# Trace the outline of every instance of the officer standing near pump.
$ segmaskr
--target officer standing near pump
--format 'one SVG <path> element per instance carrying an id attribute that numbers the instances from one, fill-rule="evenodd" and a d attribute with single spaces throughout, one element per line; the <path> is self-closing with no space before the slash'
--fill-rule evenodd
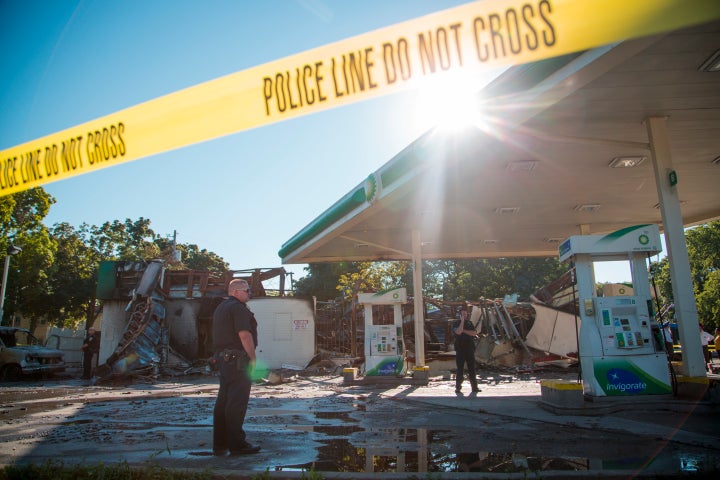
<path id="1" fill-rule="evenodd" d="M 707 372 L 711 370 L 710 363 L 711 360 L 709 350 L 709 343 L 714 341 L 713 335 L 705 331 L 703 323 L 699 323 L 700 334 L 702 351 L 703 353 L 706 368 Z"/>
<path id="2" fill-rule="evenodd" d="M 243 426 L 251 389 L 251 375 L 256 359 L 255 350 L 257 346 L 257 321 L 246 304 L 250 298 L 250 289 L 246 280 L 234 279 L 228 285 L 228 298 L 217 307 L 213 316 L 213 341 L 214 349 L 219 366 L 220 378 L 219 390 L 213 414 L 213 454 L 218 456 L 251 454 L 259 452 L 260 447 L 247 442 Z"/>
<path id="3" fill-rule="evenodd" d="M 454 345 L 456 353 L 456 379 L 455 390 L 456 394 L 460 394 L 464 375 L 465 365 L 467 365 L 467 371 L 471 387 L 473 393 L 480 392 L 477 383 L 475 368 L 475 343 L 474 341 L 477 337 L 477 333 L 467 316 L 467 311 L 462 310 L 460 319 L 455 321 L 453 328 L 455 335 Z"/>
<path id="4" fill-rule="evenodd" d="M 82 379 L 92 379 L 92 363 L 95 355 L 99 353 L 99 337 L 94 327 L 89 327 L 87 331 L 87 335 L 82 344 L 81 349 L 83 353 L 83 374 Z"/>
<path id="5" fill-rule="evenodd" d="M 671 325 L 669 321 L 668 321 L 663 324 L 662 329 L 666 352 L 670 359 L 673 359 L 674 353 L 674 343 L 672 333 Z"/>

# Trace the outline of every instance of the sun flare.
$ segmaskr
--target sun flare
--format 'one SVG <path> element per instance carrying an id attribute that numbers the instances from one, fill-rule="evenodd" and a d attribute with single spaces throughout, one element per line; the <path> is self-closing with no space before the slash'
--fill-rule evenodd
<path id="1" fill-rule="evenodd" d="M 443 130 L 455 133 L 471 127 L 477 127 L 482 128 L 485 124 L 482 108 L 482 88 L 499 75 L 504 68 L 469 74 L 462 72 L 458 72 L 435 76 L 424 81 L 417 89 L 414 120 L 420 128 L 425 129 L 436 127 Z"/>
<path id="2" fill-rule="evenodd" d="M 482 122 L 481 99 L 479 92 L 484 84 L 474 75 L 453 74 L 455 75 L 442 75 L 429 79 L 418 89 L 414 119 L 422 127 L 426 129 L 434 127 L 454 132 L 477 125 Z"/>

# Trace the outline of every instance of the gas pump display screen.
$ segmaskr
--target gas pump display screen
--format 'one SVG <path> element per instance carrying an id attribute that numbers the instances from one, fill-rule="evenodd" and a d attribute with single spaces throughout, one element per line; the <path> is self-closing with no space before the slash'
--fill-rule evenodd
<path id="1" fill-rule="evenodd" d="M 604 356 L 623 355 L 634 355 L 640 353 L 654 353 L 650 343 L 651 333 L 647 322 L 643 316 L 643 310 L 635 297 L 601 297 L 596 299 L 597 309 L 596 323 L 599 331 Z"/>
<path id="2" fill-rule="evenodd" d="M 641 346 L 636 343 L 636 336 L 633 330 L 633 325 L 630 320 L 630 318 L 617 318 L 616 316 L 615 321 L 616 330 L 615 334 L 617 341 L 617 347 L 622 348 Z"/>

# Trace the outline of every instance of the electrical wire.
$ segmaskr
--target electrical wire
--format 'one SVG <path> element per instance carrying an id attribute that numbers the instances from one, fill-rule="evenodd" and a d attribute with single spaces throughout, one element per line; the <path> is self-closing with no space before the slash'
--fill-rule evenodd
<path id="1" fill-rule="evenodd" d="M 582 365 L 580 359 L 580 346 L 578 324 L 578 306 L 576 292 L 576 270 L 573 261 L 572 267 L 570 271 L 571 279 L 573 301 L 574 319 L 576 338 L 577 350 L 578 372 L 578 383 L 581 383 L 582 375 Z"/>

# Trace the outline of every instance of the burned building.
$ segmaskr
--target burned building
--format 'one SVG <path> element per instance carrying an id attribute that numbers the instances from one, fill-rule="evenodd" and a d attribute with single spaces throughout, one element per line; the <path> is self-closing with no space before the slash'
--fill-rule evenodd
<path id="1" fill-rule="evenodd" d="M 162 262 L 135 262 L 109 261 L 100 265 L 97 292 L 97 298 L 103 301 L 99 375 L 105 377 L 138 374 L 183 373 L 193 368 L 202 367 L 212 354 L 212 313 L 226 295 L 228 285 L 231 280 L 241 278 L 249 283 L 253 296 L 248 305 L 255 314 L 260 326 L 257 356 L 270 368 L 279 368 L 284 365 L 306 365 L 315 354 L 315 317 L 313 301 L 286 296 L 284 286 L 285 271 L 281 268 L 269 269 L 233 270 L 219 276 L 206 272 L 165 269 Z M 263 281 L 280 277 L 280 289 L 271 292 L 266 291 Z"/>

